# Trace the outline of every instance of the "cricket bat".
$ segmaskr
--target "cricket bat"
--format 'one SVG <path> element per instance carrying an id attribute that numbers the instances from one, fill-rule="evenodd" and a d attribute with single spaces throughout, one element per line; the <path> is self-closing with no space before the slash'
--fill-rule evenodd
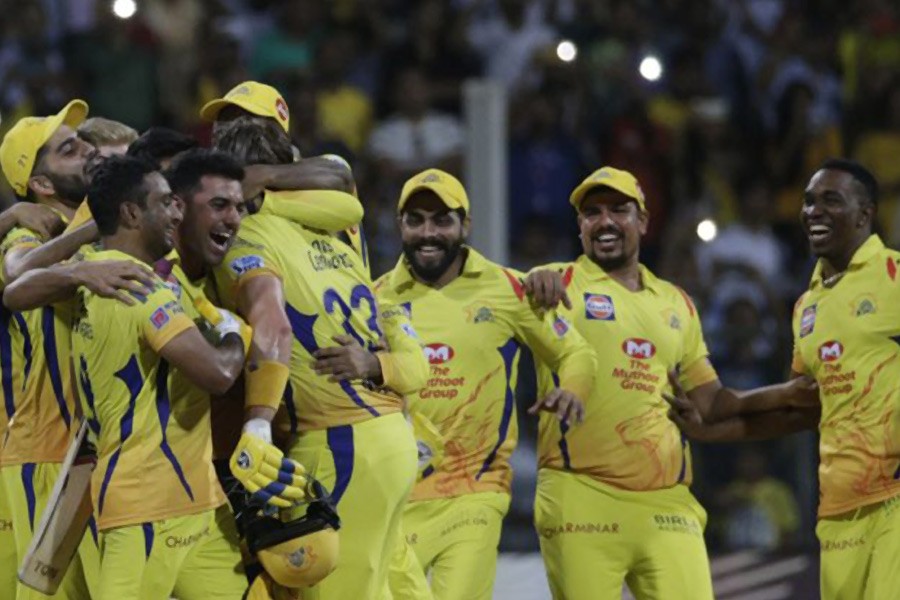
<path id="1" fill-rule="evenodd" d="M 96 453 L 86 437 L 88 420 L 83 419 L 62 463 L 60 474 L 19 570 L 18 577 L 23 584 L 49 596 L 56 592 L 82 539 L 92 513 L 90 490 L 91 475 L 96 463 Z"/>

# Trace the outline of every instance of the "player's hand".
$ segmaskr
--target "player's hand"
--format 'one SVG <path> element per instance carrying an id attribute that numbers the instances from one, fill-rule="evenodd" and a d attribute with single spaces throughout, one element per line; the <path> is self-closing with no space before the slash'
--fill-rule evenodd
<path id="1" fill-rule="evenodd" d="M 566 291 L 563 281 L 562 274 L 556 271 L 547 269 L 542 269 L 531 272 L 526 278 L 524 284 L 525 290 L 537 305 L 546 309 L 555 309 L 561 301 L 567 309 L 572 309 L 572 303 Z"/>
<path id="2" fill-rule="evenodd" d="M 302 465 L 284 456 L 281 450 L 252 433 L 244 432 L 230 460 L 231 472 L 250 494 L 254 500 L 281 508 L 288 508 L 307 499 L 306 489 L 307 485 L 306 471 Z"/>
<path id="3" fill-rule="evenodd" d="M 790 380 L 786 385 L 786 391 L 788 395 L 789 402 L 789 406 L 797 408 L 811 408 L 820 406 L 819 388 L 815 379 L 805 375 Z"/>
<path id="4" fill-rule="evenodd" d="M 674 372 L 669 372 L 668 377 L 673 390 L 672 395 L 663 391 L 662 396 L 670 405 L 668 416 L 685 435 L 692 439 L 703 439 L 704 422 L 701 414 L 698 409 L 688 397 Z"/>
<path id="5" fill-rule="evenodd" d="M 529 408 L 527 412 L 532 415 L 536 414 L 540 411 L 550 412 L 555 413 L 556 417 L 567 426 L 582 423 L 584 418 L 584 406 L 580 399 L 573 393 L 560 388 L 555 388 Z"/>
<path id="6" fill-rule="evenodd" d="M 252 339 L 252 328 L 237 315 L 225 309 L 217 307 L 210 302 L 206 297 L 201 296 L 194 299 L 194 304 L 200 315 L 210 323 L 219 335 L 220 339 L 231 333 L 237 334 L 241 339 L 243 343 L 245 356 L 249 353 L 250 346 Z"/>
<path id="7" fill-rule="evenodd" d="M 30 202 L 18 202 L 9 209 L 18 226 L 29 229 L 37 233 L 45 240 L 51 239 L 64 230 L 65 224 L 60 216 L 47 206 Z"/>
<path id="8" fill-rule="evenodd" d="M 338 346 L 322 348 L 313 353 L 315 360 L 312 366 L 318 375 L 329 375 L 329 381 L 334 382 L 358 379 L 365 379 L 380 380 L 382 376 L 380 363 L 374 354 L 362 346 L 352 336 L 342 335 L 331 337 Z"/>
<path id="9" fill-rule="evenodd" d="M 156 278 L 152 270 L 135 262 L 128 260 L 105 260 L 103 261 L 84 261 L 77 263 L 73 266 L 73 273 L 79 285 L 86 287 L 96 295 L 106 298 L 114 298 L 127 305 L 134 305 L 137 301 L 129 292 L 143 296 L 147 295 L 154 289 Z"/>

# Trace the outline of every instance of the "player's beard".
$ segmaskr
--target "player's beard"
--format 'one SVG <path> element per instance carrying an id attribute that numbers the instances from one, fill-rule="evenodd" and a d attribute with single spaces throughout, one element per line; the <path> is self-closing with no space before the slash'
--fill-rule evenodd
<path id="1" fill-rule="evenodd" d="M 408 244 L 404 243 L 402 249 L 407 260 L 416 274 L 423 280 L 429 282 L 437 281 L 441 277 L 460 254 L 464 240 L 460 238 L 450 243 L 434 240 L 425 240 L 412 244 Z M 431 265 L 424 265 L 417 259 L 415 251 L 420 247 L 427 245 L 438 246 L 444 253 L 440 261 Z"/>
<path id="2" fill-rule="evenodd" d="M 88 186 L 86 179 L 84 175 L 57 175 L 48 173 L 45 176 L 50 180 L 54 187 L 56 195 L 66 204 L 72 206 L 78 206 L 85 200 L 87 192 Z"/>

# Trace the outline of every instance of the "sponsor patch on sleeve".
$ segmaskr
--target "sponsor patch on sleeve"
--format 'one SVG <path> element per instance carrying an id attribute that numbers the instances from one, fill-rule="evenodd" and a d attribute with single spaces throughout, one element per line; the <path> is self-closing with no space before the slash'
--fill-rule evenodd
<path id="1" fill-rule="evenodd" d="M 263 258 L 258 255 L 248 255 L 235 258 L 230 264 L 231 270 L 237 275 L 241 275 L 255 269 L 262 269 L 265 265 Z"/>
<path id="2" fill-rule="evenodd" d="M 150 315 L 150 320 L 155 329 L 159 330 L 169 322 L 170 318 L 169 314 L 165 307 L 159 307 Z"/>
<path id="3" fill-rule="evenodd" d="M 402 323 L 401 328 L 408 336 L 417 340 L 420 339 L 417 333 L 413 327 L 411 323 Z"/>
<path id="4" fill-rule="evenodd" d="M 565 336 L 568 332 L 570 327 L 567 321 L 560 316 L 557 316 L 552 323 L 552 327 L 557 337 L 561 338 Z"/>

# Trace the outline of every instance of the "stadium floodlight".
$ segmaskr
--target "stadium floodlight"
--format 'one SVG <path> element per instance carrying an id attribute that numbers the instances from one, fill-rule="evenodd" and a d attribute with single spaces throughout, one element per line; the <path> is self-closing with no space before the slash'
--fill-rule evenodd
<path id="1" fill-rule="evenodd" d="M 137 7 L 135 0 L 114 0 L 112 4 L 112 10 L 116 17 L 123 19 L 129 19 L 136 13 Z"/>
<path id="2" fill-rule="evenodd" d="M 698 223 L 696 230 L 697 236 L 704 242 L 708 243 L 716 238 L 718 231 L 716 223 L 711 219 L 704 219 Z"/>
<path id="3" fill-rule="evenodd" d="M 556 48 L 557 57 L 564 62 L 572 62 L 577 56 L 577 47 L 571 40 L 561 40 Z"/>
<path id="4" fill-rule="evenodd" d="M 645 79 L 652 82 L 659 80 L 663 73 L 663 67 L 658 57 L 652 54 L 644 57 L 641 61 L 639 67 L 640 75 Z"/>

